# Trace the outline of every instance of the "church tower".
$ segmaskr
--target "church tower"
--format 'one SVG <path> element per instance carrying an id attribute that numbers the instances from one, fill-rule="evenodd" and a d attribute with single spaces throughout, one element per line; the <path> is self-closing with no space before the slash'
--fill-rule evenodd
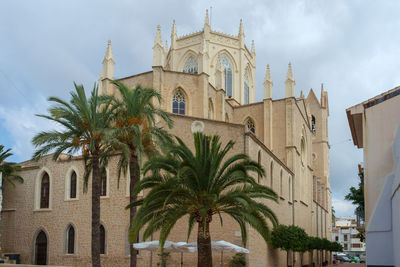
<path id="1" fill-rule="evenodd" d="M 157 29 L 155 44 L 153 50 L 153 63 L 160 64 L 166 70 L 195 74 L 206 73 L 209 77 L 209 82 L 216 88 L 220 88 L 224 90 L 226 98 L 232 98 L 242 105 L 249 104 L 255 102 L 255 45 L 253 40 L 250 50 L 245 44 L 245 36 L 242 20 L 240 21 L 238 35 L 231 35 L 213 31 L 211 27 L 208 12 L 206 11 L 203 30 L 178 37 L 175 21 L 173 23 L 171 33 L 171 44 L 168 52 L 161 53 L 162 45 L 159 29 Z M 163 55 L 162 59 L 159 57 Z"/>

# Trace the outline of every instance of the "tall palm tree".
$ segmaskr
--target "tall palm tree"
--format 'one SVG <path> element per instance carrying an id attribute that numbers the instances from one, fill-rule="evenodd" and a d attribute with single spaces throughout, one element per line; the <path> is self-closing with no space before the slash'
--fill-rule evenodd
<path id="1" fill-rule="evenodd" d="M 134 90 L 117 81 L 112 82 L 118 87 L 121 98 L 111 97 L 116 114 L 112 130 L 108 133 L 107 143 L 111 145 L 111 148 L 122 151 L 118 166 L 118 182 L 122 171 L 125 175 L 129 167 L 130 181 L 130 192 L 132 192 L 136 184 L 140 179 L 140 172 L 141 160 L 145 154 L 148 158 L 153 157 L 157 154 L 157 144 L 161 144 L 172 140 L 169 135 L 163 128 L 156 126 L 156 119 L 157 117 L 164 121 L 170 129 L 173 123 L 166 112 L 158 108 L 155 104 L 160 104 L 161 100 L 161 95 L 153 89 L 137 86 Z M 136 267 L 136 251 L 131 245 L 130 250 L 130 267 Z M 136 207 L 130 207 L 130 223 L 131 225 L 136 212 Z M 130 194 L 130 202 L 136 201 L 136 195 Z"/>
<path id="2" fill-rule="evenodd" d="M 14 163 L 6 162 L 6 159 L 11 156 L 12 156 L 11 149 L 8 149 L 4 150 L 4 146 L 0 144 L 0 173 L 3 180 L 8 182 L 14 186 L 15 186 L 14 180 L 20 183 L 24 182 L 23 178 L 16 173 L 21 169 L 20 166 Z"/>
<path id="3" fill-rule="evenodd" d="M 247 237 L 246 222 L 251 226 L 268 242 L 270 238 L 270 230 L 267 221 L 271 222 L 274 227 L 278 222 L 277 218 L 270 208 L 260 202 L 261 198 L 277 201 L 277 195 L 272 189 L 258 184 L 250 174 L 252 172 L 263 177 L 265 173 L 264 168 L 244 154 L 236 154 L 224 160 L 228 153 L 234 147 L 234 142 L 230 141 L 223 148 L 219 136 L 207 136 L 201 133 L 194 133 L 194 154 L 181 139 L 177 138 L 178 144 L 171 147 L 166 156 L 153 158 L 144 165 L 144 173 L 152 171 L 151 175 L 139 181 L 134 190 L 135 194 L 145 189 L 150 190 L 144 198 L 130 204 L 132 206 L 140 206 L 130 230 L 130 240 L 133 241 L 137 236 L 140 229 L 144 227 L 143 240 L 156 231 L 160 231 L 160 247 L 161 249 L 171 230 L 179 219 L 188 215 L 188 239 L 195 223 L 197 223 L 198 266 L 212 266 L 211 235 L 209 226 L 214 216 L 218 216 L 222 225 L 222 213 L 226 214 L 233 218 L 239 225 L 242 233 L 242 241 L 245 246 Z"/>
<path id="4" fill-rule="evenodd" d="M 50 151 L 54 150 L 53 160 L 56 160 L 61 153 L 65 152 L 71 155 L 81 151 L 84 159 L 85 170 L 84 175 L 84 192 L 87 192 L 89 176 L 92 173 L 92 236 L 91 245 L 92 267 L 100 267 L 100 190 L 101 176 L 105 168 L 109 155 L 106 148 L 103 144 L 104 137 L 110 126 L 114 113 L 111 107 L 109 99 L 99 96 L 96 85 L 91 92 L 90 98 L 86 97 L 85 91 L 83 86 L 74 84 L 75 90 L 70 93 L 71 99 L 69 103 L 51 96 L 48 100 L 56 104 L 49 108 L 50 115 L 37 115 L 55 122 L 61 127 L 61 130 L 56 130 L 45 132 L 41 132 L 34 137 L 32 141 L 37 149 L 33 155 L 33 159 L 38 159 L 46 154 Z"/>

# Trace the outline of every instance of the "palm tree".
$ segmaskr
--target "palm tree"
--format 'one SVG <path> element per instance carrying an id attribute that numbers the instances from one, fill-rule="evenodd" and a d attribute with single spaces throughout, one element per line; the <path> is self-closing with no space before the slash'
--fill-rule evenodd
<path id="1" fill-rule="evenodd" d="M 160 230 L 160 248 L 162 248 L 171 230 L 179 219 L 188 215 L 188 239 L 195 223 L 197 223 L 198 266 L 212 266 L 211 235 L 209 227 L 214 215 L 218 216 L 222 225 L 222 213 L 226 214 L 233 218 L 240 226 L 242 234 L 242 241 L 245 246 L 247 237 L 246 222 L 251 226 L 268 242 L 270 238 L 270 230 L 267 221 L 271 222 L 274 226 L 278 224 L 277 218 L 270 208 L 258 201 L 262 199 L 277 201 L 277 195 L 272 189 L 258 184 L 250 174 L 252 172 L 263 177 L 265 173 L 264 168 L 244 154 L 236 154 L 224 160 L 226 156 L 233 147 L 235 142 L 229 141 L 223 148 L 219 136 L 207 136 L 201 133 L 194 133 L 194 153 L 187 147 L 181 139 L 177 138 L 178 145 L 172 145 L 166 156 L 153 158 L 144 165 L 144 173 L 152 171 L 151 175 L 139 181 L 134 190 L 135 195 L 142 190 L 148 189 L 149 191 L 144 198 L 130 204 L 132 206 L 140 206 L 130 230 L 130 241 L 135 240 L 140 229 L 144 227 L 143 240 L 155 232 Z"/>
<path id="2" fill-rule="evenodd" d="M 103 144 L 103 140 L 106 132 L 109 128 L 113 117 L 113 110 L 110 105 L 110 100 L 102 97 L 98 95 L 98 90 L 96 86 L 92 90 L 90 98 L 87 98 L 83 86 L 74 84 L 76 90 L 71 92 L 71 99 L 69 103 L 54 97 L 49 97 L 49 101 L 56 103 L 49 110 L 50 115 L 37 115 L 55 122 L 63 128 L 60 130 L 55 130 L 47 132 L 41 132 L 34 137 L 32 141 L 37 149 L 32 158 L 36 160 L 53 150 L 55 151 L 53 158 L 55 161 L 61 153 L 65 152 L 71 155 L 80 151 L 82 151 L 85 169 L 84 176 L 84 192 L 87 192 L 89 176 L 92 173 L 92 235 L 91 246 L 92 266 L 96 267 L 100 266 L 100 183 L 109 155 Z"/>
<path id="3" fill-rule="evenodd" d="M 0 176 L 3 180 L 8 182 L 14 186 L 15 186 L 14 180 L 20 183 L 24 182 L 23 178 L 16 173 L 21 169 L 20 166 L 14 163 L 6 162 L 6 159 L 11 156 L 12 156 L 11 149 L 8 149 L 4 150 L 4 146 L 0 144 Z"/>
<path id="4" fill-rule="evenodd" d="M 113 128 L 109 134 L 106 142 L 111 145 L 111 148 L 122 152 L 118 165 L 118 182 L 122 171 L 125 175 L 129 167 L 130 177 L 130 192 L 132 192 L 136 184 L 140 179 L 140 172 L 141 160 L 145 154 L 148 158 L 153 157 L 157 154 L 156 144 L 159 144 L 171 141 L 169 135 L 163 128 L 156 126 L 156 117 L 161 118 L 170 129 L 173 123 L 166 112 L 156 107 L 153 102 L 155 99 L 160 105 L 161 99 L 161 95 L 153 89 L 138 86 L 134 89 L 130 89 L 118 81 L 113 81 L 120 93 L 121 98 L 111 97 L 116 114 Z M 131 245 L 130 250 L 130 267 L 136 267 L 136 251 Z M 136 207 L 130 207 L 130 223 L 131 225 L 136 212 Z M 136 195 L 130 194 L 130 202 L 136 201 Z"/>
<path id="5" fill-rule="evenodd" d="M 9 182 L 12 186 L 16 187 L 15 186 L 14 180 L 20 183 L 24 182 L 23 178 L 16 173 L 21 170 L 20 166 L 14 163 L 8 162 L 6 162 L 6 159 L 11 156 L 12 156 L 11 149 L 8 149 L 4 150 L 4 146 L 0 144 L 0 194 L 2 190 L 2 185 L 3 181 Z M 2 199 L 0 199 L 0 207 L 2 206 L 2 202 L 1 204 Z M 0 244 L 0 251 L 1 249 L 1 242 Z M 1 213 L 0 215 L 0 221 L 1 219 Z"/>

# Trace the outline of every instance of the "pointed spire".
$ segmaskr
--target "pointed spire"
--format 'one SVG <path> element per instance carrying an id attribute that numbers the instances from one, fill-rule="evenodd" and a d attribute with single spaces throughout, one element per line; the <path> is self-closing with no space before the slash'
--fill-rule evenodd
<path id="1" fill-rule="evenodd" d="M 173 23 L 171 33 L 171 49 L 175 48 L 176 44 L 177 37 L 177 33 L 175 20 L 173 20 Z"/>
<path id="2" fill-rule="evenodd" d="M 206 9 L 206 13 L 205 18 L 204 25 L 208 25 L 209 27 L 210 23 L 209 20 L 208 9 Z"/>
<path id="3" fill-rule="evenodd" d="M 207 8 L 206 12 L 204 24 L 203 31 L 204 29 L 204 35 L 205 39 L 209 39 L 210 37 L 210 33 L 211 29 L 209 21 L 208 10 Z"/>
<path id="4" fill-rule="evenodd" d="M 102 63 L 103 64 L 100 79 L 101 80 L 105 78 L 112 79 L 114 79 L 114 65 L 115 63 L 113 59 L 113 55 L 112 51 L 111 40 L 108 40 L 107 50 L 106 51 L 105 56 Z"/>
<path id="5" fill-rule="evenodd" d="M 113 60 L 112 48 L 111 44 L 111 40 L 108 40 L 108 43 L 106 53 L 103 61 L 106 60 Z"/>
<path id="6" fill-rule="evenodd" d="M 304 99 L 304 95 L 302 90 L 301 89 L 300 95 L 300 99 Z M 311 87 L 311 89 L 312 89 L 312 88 Z"/>
<path id="7" fill-rule="evenodd" d="M 156 37 L 155 38 L 154 45 L 158 45 L 157 44 L 161 46 L 161 47 L 163 46 L 162 41 L 161 32 L 160 25 L 157 25 Z"/>
<path id="8" fill-rule="evenodd" d="M 286 87 L 286 93 L 285 97 L 287 98 L 296 96 L 295 95 L 295 81 L 293 75 L 291 64 L 290 61 L 288 65 L 288 70 L 286 79 L 285 83 Z"/>
<path id="9" fill-rule="evenodd" d="M 267 64 L 266 75 L 265 73 L 264 84 L 264 99 L 268 99 L 272 98 L 272 91 L 273 83 L 271 77 L 269 64 Z"/>
<path id="10" fill-rule="evenodd" d="M 238 36 L 241 37 L 239 36 L 244 36 L 243 23 L 241 18 L 240 20 L 239 31 Z"/>
<path id="11" fill-rule="evenodd" d="M 254 56 L 255 54 L 255 45 L 254 40 L 252 40 L 251 48 L 251 52 Z"/>
<path id="12" fill-rule="evenodd" d="M 328 103 L 327 97 L 327 93 L 328 92 L 324 91 L 324 85 L 325 84 L 321 83 L 321 96 L 320 100 L 321 106 L 322 107 L 326 108 L 328 104 L 327 101 Z"/>
<path id="13" fill-rule="evenodd" d="M 160 25 L 158 25 L 157 28 L 156 35 L 153 48 L 153 66 L 163 66 L 164 58 L 164 49 L 162 41 Z"/>

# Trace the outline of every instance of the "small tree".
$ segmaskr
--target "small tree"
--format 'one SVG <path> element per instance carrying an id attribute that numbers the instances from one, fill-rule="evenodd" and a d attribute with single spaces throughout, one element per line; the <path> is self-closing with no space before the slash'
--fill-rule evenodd
<path id="1" fill-rule="evenodd" d="M 321 242 L 322 242 L 322 250 L 324 255 L 326 256 L 326 252 L 330 250 L 331 244 L 331 243 L 328 239 L 324 238 L 323 238 Z M 325 265 L 327 265 L 327 261 L 326 260 L 322 263 Z"/>
<path id="2" fill-rule="evenodd" d="M 304 248 L 307 241 L 307 235 L 303 229 L 299 227 L 293 225 L 289 226 L 282 225 L 278 225 L 273 231 L 271 237 L 271 242 L 274 247 L 286 251 L 287 255 L 287 266 L 289 266 L 289 251 L 292 250 L 292 251 L 305 252 Z"/>
<path id="3" fill-rule="evenodd" d="M 236 253 L 232 258 L 229 264 L 229 267 L 245 267 L 246 265 L 246 258 L 244 254 L 242 253 Z"/>
<path id="4" fill-rule="evenodd" d="M 293 233 L 294 239 L 295 237 L 293 251 L 298 252 L 299 252 L 300 256 L 301 266 L 303 266 L 303 259 L 304 251 L 305 253 L 308 249 L 307 243 L 309 238 L 307 234 L 304 229 L 301 228 L 296 226 L 290 226 L 291 230 Z"/>
<path id="5" fill-rule="evenodd" d="M 319 243 L 319 238 L 315 237 L 308 237 L 307 244 L 307 249 L 310 253 L 311 260 L 310 261 L 312 266 L 313 261 L 314 263 L 313 253 L 315 249 L 318 249 Z"/>

